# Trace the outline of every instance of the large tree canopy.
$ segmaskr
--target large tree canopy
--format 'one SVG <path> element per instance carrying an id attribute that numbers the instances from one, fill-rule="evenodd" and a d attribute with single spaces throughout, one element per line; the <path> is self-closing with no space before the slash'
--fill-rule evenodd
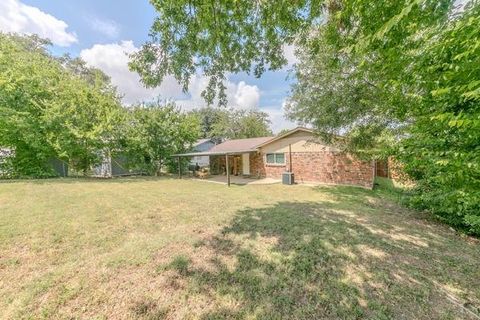
<path id="1" fill-rule="evenodd" d="M 124 126 L 124 136 L 122 149 L 127 156 L 129 164 L 152 175 L 159 175 L 165 165 L 174 165 L 171 155 L 184 152 L 190 150 L 193 143 L 198 139 L 200 131 L 198 119 L 195 116 L 181 112 L 173 103 L 165 103 L 158 101 L 151 104 L 144 104 L 135 106 L 126 110 L 127 114 Z"/>
<path id="2" fill-rule="evenodd" d="M 148 86 L 158 86 L 166 75 L 172 75 L 187 88 L 190 78 L 199 70 L 211 78 L 208 89 L 203 95 L 210 104 L 219 93 L 219 104 L 227 105 L 223 82 L 227 72 L 252 72 L 258 77 L 266 70 L 278 70 L 287 63 L 282 50 L 284 45 L 293 42 L 299 30 L 305 30 L 309 26 L 320 22 L 323 0 L 303 0 L 299 1 L 279 0 L 254 1 L 248 0 L 208 1 L 172 0 L 150 0 L 158 13 L 150 31 L 150 39 L 138 53 L 134 54 L 130 67 L 141 74 L 144 83 Z"/>
<path id="3" fill-rule="evenodd" d="M 49 54 L 45 47 L 49 43 L 35 36 L 26 37 L 0 34 L 0 146 L 15 150 L 13 164 L 16 174 L 22 176 L 40 176 L 53 174 L 46 165 L 50 158 L 59 158 L 73 165 L 75 169 L 86 171 L 93 164 L 99 160 L 99 150 L 109 147 L 113 141 L 112 132 L 118 121 L 121 111 L 120 105 L 115 89 L 111 86 L 107 77 L 98 70 L 87 68 L 84 64 L 74 72 L 72 66 L 80 63 L 66 57 L 59 59 Z"/>
<path id="4" fill-rule="evenodd" d="M 158 14 L 150 30 L 150 40 L 143 45 L 141 50 L 133 55 L 130 67 L 141 75 L 144 83 L 148 86 L 158 86 L 166 75 L 172 75 L 187 88 L 190 78 L 199 70 L 211 78 L 204 96 L 211 104 L 217 93 L 219 94 L 219 104 L 227 105 L 224 83 L 226 73 L 247 72 L 259 76 L 266 70 L 278 70 L 287 63 L 282 51 L 285 45 L 301 42 L 326 22 L 341 32 L 349 35 L 350 41 L 341 41 L 338 45 L 346 47 L 352 45 L 352 41 L 365 43 L 374 42 L 381 44 L 386 33 L 395 33 L 400 26 L 404 29 L 412 29 L 403 18 L 415 16 L 416 30 L 443 16 L 454 0 L 419 0 L 401 1 L 391 0 L 374 3 L 367 0 L 354 1 L 348 0 L 302 0 L 298 1 L 278 0 L 253 1 L 249 0 L 229 0 L 225 1 L 211 0 L 192 1 L 188 0 L 150 0 Z"/>
<path id="5" fill-rule="evenodd" d="M 13 176 L 41 177 L 54 174 L 47 162 L 53 158 L 62 159 L 74 169 L 87 174 L 91 168 L 101 162 L 104 155 L 116 155 L 127 156 L 128 165 L 152 174 L 158 174 L 163 167 L 172 163 L 171 154 L 188 151 L 192 143 L 198 138 L 199 132 L 197 118 L 182 112 L 172 104 L 165 104 L 158 101 L 153 104 L 122 108 L 116 90 L 111 84 L 109 78 L 100 70 L 88 67 L 81 59 L 68 56 L 56 57 L 50 54 L 47 49 L 48 41 L 32 36 L 26 36 L 0 34 L 0 147 L 14 150 L 14 157 L 9 158 L 13 167 Z"/>
<path id="6" fill-rule="evenodd" d="M 232 139 L 263 137 L 273 135 L 270 126 L 270 121 L 267 113 L 258 110 L 232 109 L 207 107 L 192 111 L 192 114 L 198 119 L 201 126 L 201 136 L 204 138 L 211 138 L 220 141 L 225 138 Z"/>
<path id="7" fill-rule="evenodd" d="M 452 224 L 468 228 L 471 232 L 480 233 L 480 49 L 480 2 L 472 1 L 462 10 L 455 9 L 449 1 L 431 3 L 431 16 L 427 19 L 417 13 L 425 8 L 415 5 L 402 9 L 396 24 L 370 36 L 364 26 L 369 25 L 368 21 L 358 23 L 358 27 L 342 29 L 327 23 L 299 47 L 300 62 L 296 70 L 297 82 L 294 86 L 287 110 L 290 118 L 313 124 L 322 134 L 325 139 L 334 138 L 338 132 L 344 134 L 341 145 L 348 150 L 378 156 L 390 154 L 401 160 L 407 173 L 416 181 L 416 188 L 412 203 L 422 208 L 428 209 Z"/>

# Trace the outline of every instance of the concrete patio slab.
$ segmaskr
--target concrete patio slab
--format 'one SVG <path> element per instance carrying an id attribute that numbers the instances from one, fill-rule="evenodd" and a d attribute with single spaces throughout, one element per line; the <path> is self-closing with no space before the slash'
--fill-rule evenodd
<path id="1" fill-rule="evenodd" d="M 230 177 L 231 184 L 240 185 L 261 185 L 276 184 L 282 181 L 278 179 L 266 178 L 259 179 L 234 176 Z M 223 175 L 214 175 L 204 179 L 197 178 L 193 178 L 193 180 L 200 181 L 215 183 L 223 184 L 227 185 L 227 177 Z"/>

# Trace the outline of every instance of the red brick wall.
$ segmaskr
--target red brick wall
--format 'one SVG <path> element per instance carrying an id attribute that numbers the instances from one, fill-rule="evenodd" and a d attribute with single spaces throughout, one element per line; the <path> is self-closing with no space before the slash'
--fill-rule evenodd
<path id="1" fill-rule="evenodd" d="M 369 188 L 373 187 L 374 166 L 372 161 L 361 161 L 350 155 L 344 153 L 329 151 L 324 151 L 320 152 L 292 152 L 292 168 L 297 182 L 315 182 L 352 185 L 358 185 Z M 255 153 L 250 156 L 251 173 L 253 176 L 266 177 L 277 179 L 281 179 L 281 174 L 289 168 L 289 158 L 287 153 L 285 154 L 286 160 L 286 164 L 281 166 L 275 165 L 268 165 L 264 163 L 264 155 L 260 153 Z"/>
<path id="2" fill-rule="evenodd" d="M 254 152 L 256 153 L 250 153 L 250 172 L 251 176 L 260 178 L 261 177 L 265 177 L 266 175 L 265 167 L 262 154 L 260 153 Z"/>

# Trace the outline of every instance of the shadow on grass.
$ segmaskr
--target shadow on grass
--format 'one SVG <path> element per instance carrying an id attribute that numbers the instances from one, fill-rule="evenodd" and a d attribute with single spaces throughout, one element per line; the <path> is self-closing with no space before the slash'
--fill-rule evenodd
<path id="1" fill-rule="evenodd" d="M 266 208 L 249 208 L 239 211 L 231 223 L 218 234 L 197 244 L 197 249 L 205 248 L 213 252 L 207 266 L 195 262 L 206 257 L 175 258 L 168 268 L 178 271 L 176 275 L 188 280 L 190 293 L 209 297 L 213 301 L 217 301 L 214 308 L 201 315 L 201 319 L 352 319 L 363 318 L 386 319 L 395 318 L 418 319 L 470 317 L 468 311 L 449 300 L 441 286 L 452 285 L 466 292 L 470 291 L 468 277 L 476 274 L 475 262 L 480 256 L 466 250 L 464 255 L 457 255 L 459 248 L 442 235 L 432 233 L 416 220 L 402 221 L 403 217 L 390 213 L 372 211 L 367 208 L 361 208 L 354 212 L 351 206 L 355 198 L 371 195 L 369 191 L 356 188 L 349 189 L 347 194 L 334 188 L 327 188 L 341 201 L 320 203 L 308 202 L 281 202 Z"/>

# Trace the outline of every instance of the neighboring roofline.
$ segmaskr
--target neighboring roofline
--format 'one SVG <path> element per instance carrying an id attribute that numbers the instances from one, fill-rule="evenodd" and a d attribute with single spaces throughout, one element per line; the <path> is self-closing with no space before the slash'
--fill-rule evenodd
<path id="1" fill-rule="evenodd" d="M 202 152 L 197 152 L 189 153 L 175 154 L 170 157 L 178 157 L 197 156 L 206 156 L 225 155 L 234 155 L 248 153 L 256 152 L 258 150 L 254 149 L 246 149 L 248 150 L 233 151 L 229 151 L 209 152 L 208 151 Z"/>
<path id="2" fill-rule="evenodd" d="M 310 133 L 314 133 L 315 132 L 311 129 L 310 129 L 303 127 L 298 127 L 296 128 L 295 128 L 282 134 L 272 138 L 272 139 L 265 142 L 256 146 L 256 148 L 259 148 L 274 142 L 286 137 L 297 132 L 301 131 Z"/>
<path id="3" fill-rule="evenodd" d="M 198 139 L 195 143 L 191 144 L 195 147 L 205 143 L 210 142 L 214 143 L 214 141 L 210 138 L 201 138 L 203 139 Z"/>

